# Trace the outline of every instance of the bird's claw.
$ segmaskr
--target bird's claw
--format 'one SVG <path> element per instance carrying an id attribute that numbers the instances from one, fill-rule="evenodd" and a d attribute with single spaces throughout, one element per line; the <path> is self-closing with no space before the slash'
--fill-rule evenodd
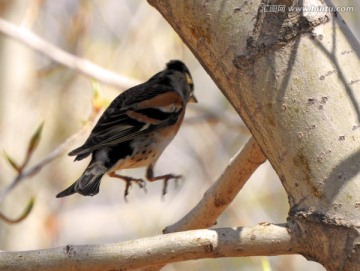
<path id="1" fill-rule="evenodd" d="M 174 179 L 176 188 L 178 185 L 178 181 L 182 179 L 183 179 L 185 178 L 181 175 L 167 174 L 169 175 L 165 175 L 163 181 L 164 179 L 164 183 L 162 191 L 162 196 L 166 196 L 165 195 L 167 192 L 168 181 L 171 179 Z"/>
<path id="2" fill-rule="evenodd" d="M 124 181 L 126 182 L 125 192 L 124 190 L 124 197 L 126 201 L 126 198 L 129 193 L 129 188 L 130 188 L 132 183 L 136 183 L 139 187 L 144 189 L 145 193 L 147 192 L 146 187 L 146 183 L 143 179 L 139 179 L 129 177 L 125 178 L 124 177 Z"/>
<path id="3" fill-rule="evenodd" d="M 132 182 L 135 182 L 139 187 L 144 189 L 145 193 L 147 192 L 146 187 L 146 182 L 142 179 L 138 179 L 126 176 L 120 175 L 115 173 L 111 173 L 110 176 L 113 177 L 121 179 L 126 182 L 126 184 L 124 194 L 125 202 L 126 200 L 126 198 L 129 193 L 129 189 L 131 185 Z"/>

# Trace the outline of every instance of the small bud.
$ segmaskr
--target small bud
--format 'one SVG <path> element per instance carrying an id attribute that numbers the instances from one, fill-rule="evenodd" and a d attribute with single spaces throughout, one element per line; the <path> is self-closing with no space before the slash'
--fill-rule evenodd
<path id="1" fill-rule="evenodd" d="M 44 124 L 44 122 L 42 122 L 32 136 L 29 143 L 28 148 L 28 154 L 31 154 L 37 147 L 40 141 L 43 128 Z"/>
<path id="2" fill-rule="evenodd" d="M 5 158 L 9 163 L 12 167 L 13 168 L 19 173 L 20 173 L 21 169 L 21 168 L 15 160 L 9 155 L 4 151 L 3 154 Z"/>
<path id="3" fill-rule="evenodd" d="M 103 100 L 101 96 L 101 92 L 99 83 L 96 81 L 92 81 L 91 83 L 93 92 L 93 96 L 92 100 L 93 110 L 97 113 L 100 111 L 103 105 Z"/>

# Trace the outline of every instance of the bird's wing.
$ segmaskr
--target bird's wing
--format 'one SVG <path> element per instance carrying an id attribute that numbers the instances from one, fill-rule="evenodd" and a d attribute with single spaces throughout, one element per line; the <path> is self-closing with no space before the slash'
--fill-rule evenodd
<path id="1" fill-rule="evenodd" d="M 127 91 L 117 97 L 103 114 L 94 128 L 84 145 L 70 152 L 69 155 L 77 155 L 77 160 L 82 159 L 95 150 L 119 144 L 119 143 L 131 140 L 139 136 L 145 135 L 152 132 L 176 123 L 184 109 L 183 99 L 176 91 L 170 90 L 166 90 L 158 84 L 150 85 L 142 84 Z"/>

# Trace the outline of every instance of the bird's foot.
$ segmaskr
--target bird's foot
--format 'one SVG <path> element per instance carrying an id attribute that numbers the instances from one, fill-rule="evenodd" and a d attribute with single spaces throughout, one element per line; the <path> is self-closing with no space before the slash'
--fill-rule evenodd
<path id="1" fill-rule="evenodd" d="M 119 175 L 115 173 L 110 173 L 109 176 L 121 179 L 126 182 L 125 190 L 124 193 L 124 197 L 126 201 L 126 198 L 129 193 L 129 188 L 130 188 L 132 183 L 134 182 L 135 183 L 141 188 L 143 188 L 147 193 L 146 188 L 146 183 L 143 179 L 139 179 L 127 176 Z"/>
<path id="2" fill-rule="evenodd" d="M 151 181 L 163 180 L 164 182 L 162 192 L 162 196 L 164 196 L 167 192 L 168 181 L 172 179 L 176 180 L 175 181 L 175 185 L 177 186 L 179 180 L 183 179 L 183 177 L 182 175 L 166 174 L 167 175 L 163 175 L 155 177 L 154 177 L 148 180 L 150 181 L 153 182 Z"/>
<path id="3" fill-rule="evenodd" d="M 166 195 L 168 182 L 170 179 L 174 179 L 175 180 L 175 184 L 177 187 L 178 181 L 178 180 L 183 179 L 183 176 L 181 175 L 167 174 L 159 176 L 154 177 L 154 170 L 153 172 L 154 165 L 152 164 L 150 164 L 147 169 L 146 174 L 146 176 L 147 180 L 151 182 L 159 180 L 163 180 L 164 182 L 163 188 L 162 191 L 162 196 Z"/>

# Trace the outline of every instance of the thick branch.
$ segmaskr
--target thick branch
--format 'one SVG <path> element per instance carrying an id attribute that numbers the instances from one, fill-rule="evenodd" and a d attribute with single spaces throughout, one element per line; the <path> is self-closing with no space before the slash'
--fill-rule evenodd
<path id="1" fill-rule="evenodd" d="M 69 245 L 62 247 L 40 250 L 17 252 L 0 252 L 0 270 L 4 271 L 17 270 L 32 270 L 36 269 L 44 271 L 69 270 L 85 271 L 102 270 L 126 270 L 179 261 L 204 258 L 210 258 L 248 256 L 292 254 L 294 249 L 290 235 L 285 225 L 260 224 L 253 227 L 231 228 L 222 228 L 211 230 L 196 230 L 151 237 L 114 244 L 98 245 L 83 245 L 79 246 Z"/>
<path id="2" fill-rule="evenodd" d="M 115 73 L 105 69 L 85 59 L 77 57 L 66 52 L 40 38 L 26 29 L 19 27 L 0 18 L 0 32 L 24 44 L 55 61 L 69 68 L 77 71 L 88 77 L 95 79 L 100 82 L 117 87 L 121 89 L 126 89 L 134 85 L 139 84 L 139 81 Z"/>
<path id="3" fill-rule="evenodd" d="M 358 248 L 359 230 L 359 197 L 360 193 L 359 170 L 359 147 L 360 135 L 358 131 L 360 118 L 359 101 L 359 62 L 360 47 L 342 19 L 328 1 L 315 0 L 297 1 L 280 0 L 276 1 L 260 0 L 240 3 L 234 0 L 225 1 L 219 0 L 207 1 L 177 0 L 162 1 L 148 0 L 168 21 L 198 59 L 240 115 L 280 178 L 288 196 L 290 206 L 289 219 L 291 228 L 298 240 L 305 243 L 298 252 L 321 263 L 329 270 L 358 270 L 360 252 Z M 278 12 L 268 12 L 265 7 L 280 3 L 284 9 Z M 323 12 L 303 12 L 311 6 L 317 6 Z M 316 243 L 323 246 L 320 251 Z M 304 238 L 307 234 L 312 238 Z"/>
<path id="4" fill-rule="evenodd" d="M 253 173 L 266 159 L 255 139 L 251 137 L 243 149 L 236 154 L 217 181 L 208 189 L 203 198 L 188 214 L 175 224 L 167 227 L 164 231 L 165 233 L 195 229 L 207 228 L 213 225 L 218 217 L 233 200 Z"/>

